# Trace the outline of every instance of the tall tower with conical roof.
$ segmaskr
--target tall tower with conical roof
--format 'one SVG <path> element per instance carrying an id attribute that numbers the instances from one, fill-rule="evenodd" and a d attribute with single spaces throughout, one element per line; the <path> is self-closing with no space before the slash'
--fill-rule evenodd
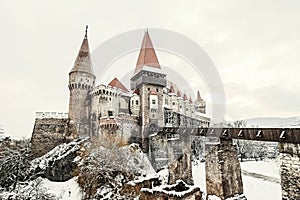
<path id="1" fill-rule="evenodd" d="M 94 86 L 96 77 L 95 77 L 92 65 L 91 58 L 87 36 L 87 25 L 85 35 L 78 54 L 76 59 L 74 65 L 69 74 L 69 88 L 70 92 L 69 107 L 69 119 L 76 125 L 78 136 L 89 134 L 90 121 L 91 103 L 91 99 L 89 95 L 90 92 Z"/>
<path id="2" fill-rule="evenodd" d="M 197 112 L 204 113 L 205 115 L 206 111 L 206 104 L 205 100 L 203 100 L 201 96 L 199 91 L 197 91 L 197 98 L 195 102 L 195 108 Z"/>
<path id="3" fill-rule="evenodd" d="M 138 58 L 134 74 L 131 79 L 131 90 L 138 90 L 140 99 L 140 113 L 139 115 L 141 128 L 140 133 L 140 140 L 143 151 L 148 153 L 149 149 L 149 127 L 165 126 L 164 125 L 163 96 L 163 89 L 166 85 L 166 75 L 162 71 L 151 40 L 147 30 L 144 35 Z"/>

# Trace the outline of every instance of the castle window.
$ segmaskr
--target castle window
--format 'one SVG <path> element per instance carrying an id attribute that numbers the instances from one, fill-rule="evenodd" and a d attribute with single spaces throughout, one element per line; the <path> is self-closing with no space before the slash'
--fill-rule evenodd
<path id="1" fill-rule="evenodd" d="M 172 105 L 175 105 L 177 103 L 173 102 L 172 101 Z"/>
<path id="2" fill-rule="evenodd" d="M 156 91 L 159 92 L 159 90 L 160 89 L 156 88 Z"/>
<path id="3" fill-rule="evenodd" d="M 148 91 L 150 91 L 150 88 L 148 86 Z"/>
<path id="4" fill-rule="evenodd" d="M 156 100 L 154 99 L 152 99 L 152 104 L 156 104 Z"/>
<path id="5" fill-rule="evenodd" d="M 134 105 L 134 100 L 132 100 L 131 104 Z"/>
<path id="6" fill-rule="evenodd" d="M 109 98 L 109 101 L 111 101 L 111 98 Z"/>
<path id="7" fill-rule="evenodd" d="M 113 116 L 113 111 L 108 111 L 108 116 Z"/>
<path id="8" fill-rule="evenodd" d="M 136 105 L 139 105 L 139 101 L 137 99 L 136 101 Z"/>

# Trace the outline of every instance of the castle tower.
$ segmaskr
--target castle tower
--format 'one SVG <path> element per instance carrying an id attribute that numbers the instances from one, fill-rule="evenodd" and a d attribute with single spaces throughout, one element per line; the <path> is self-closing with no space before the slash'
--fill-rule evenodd
<path id="1" fill-rule="evenodd" d="M 190 114 L 189 103 L 190 103 L 187 97 L 186 93 L 184 93 L 183 98 L 183 112 L 186 116 L 190 116 Z"/>
<path id="2" fill-rule="evenodd" d="M 77 133 L 81 136 L 83 135 L 90 134 L 89 131 L 90 125 L 91 99 L 89 95 L 90 92 L 94 86 L 95 82 L 95 77 L 92 65 L 91 58 L 87 36 L 87 26 L 86 29 L 85 36 L 81 45 L 79 52 L 75 61 L 74 65 L 69 74 L 69 88 L 70 92 L 69 107 L 69 118 L 75 125 L 77 129 Z"/>
<path id="3" fill-rule="evenodd" d="M 199 91 L 197 91 L 197 98 L 195 102 L 195 107 L 197 112 L 204 113 L 205 115 L 206 111 L 206 102 L 202 99 Z"/>
<path id="4" fill-rule="evenodd" d="M 141 124 L 141 131 L 140 139 L 142 148 L 144 152 L 148 152 L 149 133 L 148 132 L 149 126 L 163 126 L 164 122 L 163 99 L 163 89 L 166 85 L 166 75 L 162 71 L 159 63 L 151 40 L 147 30 L 144 35 L 137 62 L 134 74 L 131 79 L 131 90 L 138 90 L 140 99 L 140 111 L 139 116 Z"/>
<path id="5" fill-rule="evenodd" d="M 139 116 L 140 110 L 140 98 L 138 90 L 135 90 L 130 99 L 130 110 L 132 114 L 132 115 L 137 116 Z"/>
<path id="6" fill-rule="evenodd" d="M 178 108 L 179 113 L 182 114 L 184 113 L 183 100 L 183 96 L 182 98 L 181 93 L 178 89 L 177 94 Z"/>

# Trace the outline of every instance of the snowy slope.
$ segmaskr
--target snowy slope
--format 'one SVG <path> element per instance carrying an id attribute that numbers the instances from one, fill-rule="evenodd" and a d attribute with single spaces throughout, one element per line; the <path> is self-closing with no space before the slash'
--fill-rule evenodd
<path id="1" fill-rule="evenodd" d="M 281 118 L 279 117 L 273 117 L 269 118 L 253 118 L 241 120 L 246 122 L 246 126 L 249 127 L 262 127 L 260 128 L 269 127 L 283 127 L 296 128 L 300 128 L 300 117 Z"/>
<path id="2" fill-rule="evenodd" d="M 262 179 L 249 176 L 243 174 L 242 176 L 244 188 L 244 193 L 248 200 L 267 200 L 265 199 L 280 200 L 281 198 L 281 187 L 279 183 L 268 181 L 262 180 Z M 48 187 L 48 192 L 54 194 L 58 197 L 63 200 L 70 200 L 68 199 L 77 200 L 81 200 L 81 194 L 80 189 L 76 181 L 76 177 L 66 182 L 52 182 L 47 179 L 43 179 L 43 186 Z M 277 163 L 270 161 L 250 161 L 241 163 L 242 170 L 276 178 L 280 179 L 279 172 L 279 168 Z M 200 186 L 201 190 L 205 192 L 206 191 L 205 184 L 205 163 L 199 163 L 193 166 L 193 175 L 194 181 L 196 186 Z M 69 191 L 71 192 L 69 197 Z"/>
<path id="3" fill-rule="evenodd" d="M 77 182 L 77 177 L 75 177 L 65 182 L 53 182 L 47 179 L 43 179 L 42 184 L 43 186 L 47 188 L 47 191 L 62 200 L 80 200 L 82 196 L 80 190 L 80 188 Z"/>

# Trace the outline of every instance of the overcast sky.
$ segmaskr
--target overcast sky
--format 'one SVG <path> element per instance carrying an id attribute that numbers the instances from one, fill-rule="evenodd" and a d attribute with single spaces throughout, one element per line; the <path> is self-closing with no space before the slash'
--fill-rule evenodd
<path id="1" fill-rule="evenodd" d="M 0 0 L 0 20 L 1 24 L 0 41 L 1 60 L 0 65 L 0 89 L 1 93 L 0 104 L 0 125 L 3 125 L 7 134 L 17 137 L 30 137 L 33 128 L 35 111 L 68 111 L 68 73 L 72 67 L 84 35 L 85 24 L 89 25 L 89 39 L 91 51 L 110 38 L 125 31 L 149 27 L 154 28 L 168 29 L 185 35 L 199 44 L 207 53 L 216 65 L 224 85 L 226 98 L 226 117 L 233 120 L 255 117 L 287 117 L 300 115 L 300 62 L 299 58 L 300 46 L 300 0 L 232 0 L 222 1 L 216 0 L 204 1 L 200 0 L 188 1 L 144 1 L 140 0 L 134 1 L 63 1 L 59 0 L 39 1 L 25 0 L 27 1 Z M 116 62 L 113 67 L 128 68 L 134 69 L 138 52 Z M 181 62 L 168 63 L 168 55 L 162 52 L 158 52 L 160 63 L 167 66 Z M 201 91 L 204 97 L 209 98 L 209 95 L 205 89 Z M 136 40 L 142 40 L 142 36 Z"/>

